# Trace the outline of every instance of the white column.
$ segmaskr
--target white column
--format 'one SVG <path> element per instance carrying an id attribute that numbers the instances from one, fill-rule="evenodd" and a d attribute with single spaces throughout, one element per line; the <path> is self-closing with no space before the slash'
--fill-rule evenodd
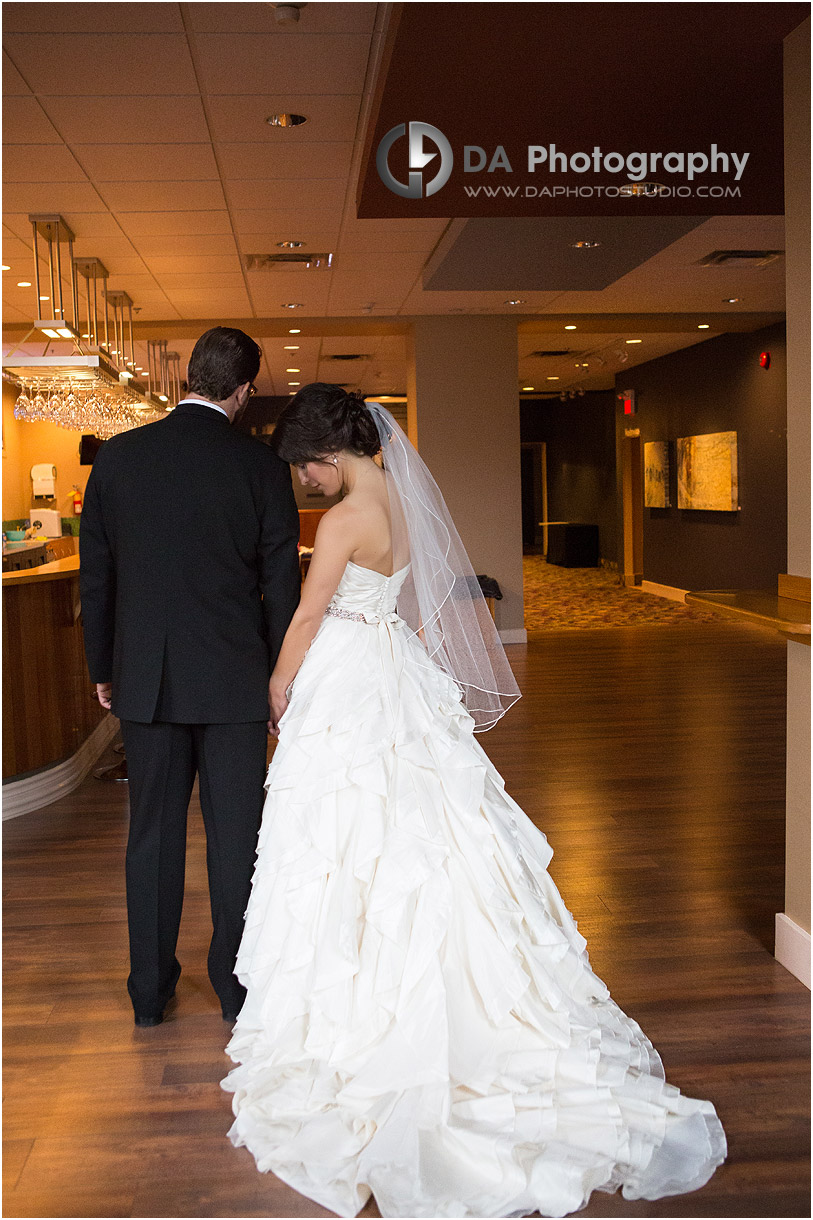
<path id="1" fill-rule="evenodd" d="M 786 37 L 784 56 L 787 360 L 788 530 L 788 574 L 810 577 L 810 273 L 810 19 Z M 810 987 L 811 876 L 810 841 L 810 646 L 788 641 L 786 848 L 786 881 L 785 912 L 777 916 L 776 956 L 779 961 Z"/>
<path id="2" fill-rule="evenodd" d="M 496 578 L 504 596 L 496 606 L 496 623 L 504 643 L 525 642 L 523 598 L 518 363 L 516 322 L 505 317 L 431 317 L 414 319 L 408 358 L 408 403 L 410 436 L 439 484 L 476 572 Z"/>

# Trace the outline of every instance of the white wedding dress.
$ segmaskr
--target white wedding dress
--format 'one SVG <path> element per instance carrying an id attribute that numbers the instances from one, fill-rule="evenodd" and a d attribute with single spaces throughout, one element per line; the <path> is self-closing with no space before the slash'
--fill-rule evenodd
<path id="1" fill-rule="evenodd" d="M 726 1138 L 711 1102 L 689 1099 L 664 1081 L 660 1058 L 638 1025 L 621 1011 L 589 964 L 584 942 L 547 871 L 552 849 L 512 799 L 477 740 L 455 683 L 433 663 L 393 610 L 407 569 L 388 577 L 350 563 L 294 683 L 270 770 L 255 875 L 236 972 L 248 993 L 227 1050 L 237 1065 L 222 1083 L 233 1095 L 232 1143 L 249 1148 L 258 1164 L 337 1215 L 355 1216 L 373 1192 L 382 1216 L 447 1217 L 563 1216 L 582 1208 L 593 1190 L 621 1189 L 627 1199 L 653 1199 L 702 1187 L 726 1156 Z"/>

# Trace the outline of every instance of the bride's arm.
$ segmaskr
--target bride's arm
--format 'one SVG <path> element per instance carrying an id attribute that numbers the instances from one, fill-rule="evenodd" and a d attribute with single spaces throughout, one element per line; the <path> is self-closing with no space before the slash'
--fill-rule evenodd
<path id="1" fill-rule="evenodd" d="M 276 733 L 278 723 L 287 705 L 287 692 L 321 623 L 328 604 L 336 590 L 352 553 L 356 550 L 357 542 L 354 532 L 356 513 L 343 504 L 338 504 L 329 510 L 322 518 L 317 529 L 313 553 L 299 603 L 285 635 L 276 664 L 269 683 L 269 701 L 271 709 L 270 732 Z"/>

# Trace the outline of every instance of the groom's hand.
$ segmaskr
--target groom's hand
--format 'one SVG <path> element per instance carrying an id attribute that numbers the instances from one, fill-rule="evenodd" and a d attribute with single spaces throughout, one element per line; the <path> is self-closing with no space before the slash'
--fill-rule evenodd
<path id="1" fill-rule="evenodd" d="M 96 695 L 102 707 L 108 710 L 111 710 L 112 690 L 112 683 L 96 683 Z"/>

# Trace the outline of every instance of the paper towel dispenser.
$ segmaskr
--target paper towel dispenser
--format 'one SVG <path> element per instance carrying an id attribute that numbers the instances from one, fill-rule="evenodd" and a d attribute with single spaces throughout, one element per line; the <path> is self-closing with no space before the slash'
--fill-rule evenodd
<path id="1" fill-rule="evenodd" d="M 32 466 L 31 475 L 34 497 L 54 497 L 56 493 L 56 467 L 49 463 L 40 463 Z"/>

